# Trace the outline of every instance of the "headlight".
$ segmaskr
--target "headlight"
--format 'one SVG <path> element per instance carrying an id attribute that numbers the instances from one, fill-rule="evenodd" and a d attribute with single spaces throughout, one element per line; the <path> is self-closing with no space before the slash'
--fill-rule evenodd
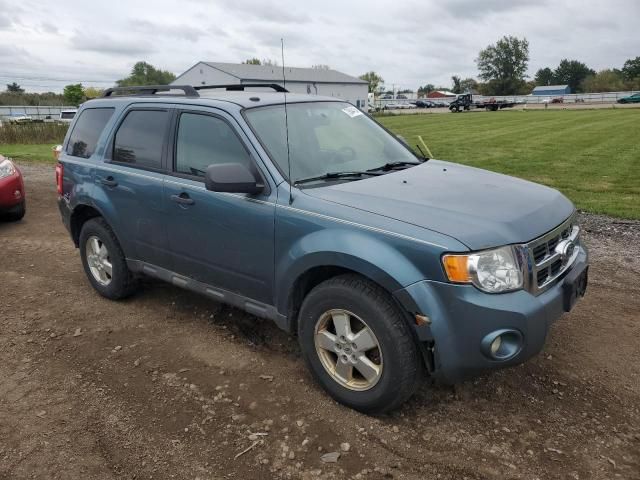
<path id="1" fill-rule="evenodd" d="M 10 176 L 14 174 L 16 170 L 13 164 L 10 160 L 5 158 L 5 159 L 0 160 L 0 178 L 4 178 Z"/>
<path id="2" fill-rule="evenodd" d="M 479 289 L 489 293 L 501 293 L 521 289 L 523 285 L 524 274 L 517 260 L 514 248 L 510 246 L 498 248 L 470 254 L 448 254 L 443 256 L 443 263 L 445 271 L 449 280 L 456 283 L 471 283 Z"/>

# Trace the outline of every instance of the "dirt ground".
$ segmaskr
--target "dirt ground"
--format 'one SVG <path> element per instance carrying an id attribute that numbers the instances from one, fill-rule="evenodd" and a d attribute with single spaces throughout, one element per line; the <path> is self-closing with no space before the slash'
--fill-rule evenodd
<path id="1" fill-rule="evenodd" d="M 148 281 L 134 298 L 112 303 L 94 292 L 85 278 L 78 255 L 60 221 L 55 202 L 53 166 L 24 165 L 29 209 L 23 222 L 0 225 L 0 479 L 269 479 L 274 478 L 453 479 L 640 479 L 640 223 L 583 215 L 586 239 L 591 249 L 592 263 L 588 296 L 554 325 L 544 351 L 528 363 L 452 387 L 425 382 L 417 395 L 400 410 L 389 416 L 367 417 L 336 404 L 313 383 L 303 364 L 295 339 L 279 331 L 273 324 L 166 284 Z M 341 453 L 336 463 L 324 463 L 320 457 L 331 452 Z"/>

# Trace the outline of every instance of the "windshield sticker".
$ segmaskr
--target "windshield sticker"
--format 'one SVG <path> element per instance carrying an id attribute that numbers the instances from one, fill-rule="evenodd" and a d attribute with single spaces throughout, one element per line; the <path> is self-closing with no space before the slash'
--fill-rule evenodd
<path id="1" fill-rule="evenodd" d="M 343 109 L 342 110 L 343 112 L 352 118 L 359 116 L 364 114 L 360 111 L 360 110 L 353 106 L 350 106 Z"/>

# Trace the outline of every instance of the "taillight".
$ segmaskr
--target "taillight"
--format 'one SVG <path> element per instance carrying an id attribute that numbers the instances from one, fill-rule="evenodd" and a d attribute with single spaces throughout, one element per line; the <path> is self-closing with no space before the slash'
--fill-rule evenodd
<path id="1" fill-rule="evenodd" d="M 62 163 L 58 162 L 55 168 L 56 183 L 57 189 L 57 193 L 60 195 L 64 194 L 63 193 L 63 182 L 64 170 L 64 166 Z"/>

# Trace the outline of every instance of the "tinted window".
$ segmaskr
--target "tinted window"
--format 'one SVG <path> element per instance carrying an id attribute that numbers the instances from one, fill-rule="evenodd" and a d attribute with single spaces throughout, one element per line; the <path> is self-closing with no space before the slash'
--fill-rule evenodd
<path id="1" fill-rule="evenodd" d="M 129 112 L 120 126 L 115 136 L 114 145 L 113 161 L 160 169 L 163 145 L 169 120 L 169 112 L 157 110 L 134 110 Z"/>
<path id="2" fill-rule="evenodd" d="M 198 114 L 184 113 L 180 118 L 177 140 L 176 153 L 176 172 L 203 177 L 209 165 L 224 163 L 241 163 L 250 166 L 250 157 L 232 128 L 224 121 L 216 117 Z"/>
<path id="3" fill-rule="evenodd" d="M 66 151 L 68 155 L 85 158 L 89 158 L 95 151 L 97 142 L 106 124 L 114 112 L 114 108 L 94 108 L 83 110 L 75 124 L 68 143 Z"/>

